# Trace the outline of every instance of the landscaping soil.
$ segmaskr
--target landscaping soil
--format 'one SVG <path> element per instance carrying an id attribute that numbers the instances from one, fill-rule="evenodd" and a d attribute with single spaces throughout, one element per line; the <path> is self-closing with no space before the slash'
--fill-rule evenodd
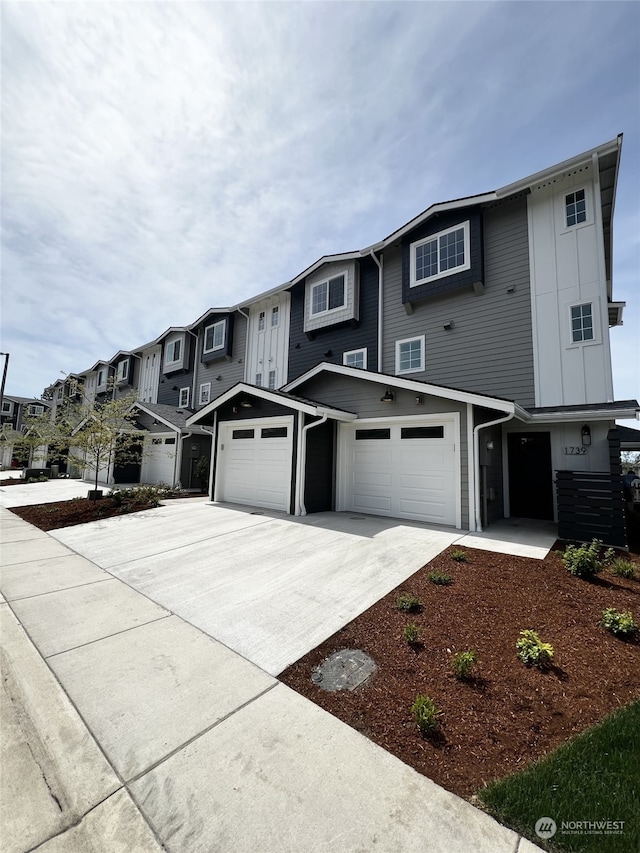
<path id="1" fill-rule="evenodd" d="M 380 601 L 282 673 L 279 679 L 445 788 L 469 799 L 483 784 L 521 769 L 640 695 L 640 642 L 619 640 L 597 624 L 606 607 L 632 612 L 640 624 L 640 580 L 621 580 L 607 568 L 591 582 L 571 576 L 561 561 L 561 550 L 553 550 L 543 561 L 465 548 L 468 562 L 454 562 L 451 547 Z M 374 675 L 356 690 L 327 693 L 312 681 L 312 673 L 329 655 L 341 649 L 361 649 L 373 658 L 378 668 Z M 553 666 L 546 671 L 526 667 L 518 658 L 515 643 L 522 629 L 532 629 L 555 648 Z M 440 732 L 434 737 L 421 736 L 410 710 L 418 694 L 430 696 L 442 711 Z M 452 654 L 473 648 L 479 653 L 473 681 L 457 681 L 451 666 Z M 420 613 L 404 613 L 395 607 L 400 592 L 412 593 L 423 604 Z M 420 646 L 408 646 L 402 631 L 409 622 L 420 628 Z M 454 583 L 439 587 L 427 580 L 431 571 L 450 573 Z M 640 569 L 640 558 L 633 554 L 630 558 Z"/>
<path id="2" fill-rule="evenodd" d="M 77 498 L 69 500 L 36 505 L 10 508 L 10 511 L 42 530 L 47 531 L 76 525 L 154 508 L 150 504 L 130 505 L 117 505 L 113 498 L 106 497 L 96 501 L 91 501 L 87 498 Z"/>

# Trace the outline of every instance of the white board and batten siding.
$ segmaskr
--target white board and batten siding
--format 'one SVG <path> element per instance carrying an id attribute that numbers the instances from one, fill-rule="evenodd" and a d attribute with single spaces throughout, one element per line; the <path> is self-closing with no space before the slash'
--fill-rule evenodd
<path id="1" fill-rule="evenodd" d="M 461 527 L 459 414 L 450 413 L 444 416 L 412 417 L 395 420 L 379 418 L 340 425 L 338 476 L 338 509 L 415 520 L 428 523 Z"/>
<path id="2" fill-rule="evenodd" d="M 251 384 L 258 384 L 264 387 L 269 387 L 270 373 L 273 378 L 272 387 L 277 389 L 286 384 L 288 375 L 288 356 L 290 309 L 291 298 L 289 292 L 283 292 L 251 305 L 250 310 L 245 376 L 245 381 Z"/>
<path id="3" fill-rule="evenodd" d="M 291 415 L 286 417 L 224 422 L 220 424 L 217 449 L 216 480 L 214 500 L 289 512 L 291 500 L 294 420 Z"/>

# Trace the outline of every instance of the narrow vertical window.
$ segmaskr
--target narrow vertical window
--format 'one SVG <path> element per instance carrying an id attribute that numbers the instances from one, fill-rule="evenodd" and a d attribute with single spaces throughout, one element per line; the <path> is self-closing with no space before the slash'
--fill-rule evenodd
<path id="1" fill-rule="evenodd" d="M 593 322 L 592 303 L 587 303 L 571 307 L 571 324 L 572 340 L 574 343 L 593 340 L 594 338 Z"/>
<path id="2" fill-rule="evenodd" d="M 566 226 L 570 227 L 586 221 L 586 201 L 584 189 L 568 194 L 565 198 L 566 220 Z"/>
<path id="3" fill-rule="evenodd" d="M 268 385 L 269 389 L 274 390 L 276 386 L 276 370 L 270 370 L 268 376 Z"/>
<path id="4" fill-rule="evenodd" d="M 260 311 L 258 317 L 258 331 L 263 331 L 265 328 L 265 311 Z"/>
<path id="5" fill-rule="evenodd" d="M 279 324 L 279 306 L 272 307 L 271 318 L 271 326 L 276 328 Z"/>

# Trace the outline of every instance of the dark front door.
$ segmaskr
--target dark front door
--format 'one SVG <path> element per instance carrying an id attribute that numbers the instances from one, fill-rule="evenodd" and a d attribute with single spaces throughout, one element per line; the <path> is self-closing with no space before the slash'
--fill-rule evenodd
<path id="1" fill-rule="evenodd" d="M 127 450 L 117 449 L 114 462 L 114 468 L 113 472 L 114 482 L 118 484 L 130 484 L 139 483 L 140 479 L 142 447 L 138 444 L 130 445 Z"/>
<path id="2" fill-rule="evenodd" d="M 508 433 L 508 456 L 509 476 L 510 516 L 553 520 L 553 488 L 550 433 L 546 432 Z"/>

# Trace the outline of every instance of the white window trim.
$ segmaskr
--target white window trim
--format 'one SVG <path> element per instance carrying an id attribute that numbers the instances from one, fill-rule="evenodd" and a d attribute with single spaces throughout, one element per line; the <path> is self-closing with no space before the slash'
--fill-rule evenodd
<path id="1" fill-rule="evenodd" d="M 189 408 L 190 388 L 189 386 L 179 389 L 179 399 L 178 408 Z M 186 397 L 186 402 L 182 402 L 184 397 Z"/>
<path id="2" fill-rule="evenodd" d="M 598 316 L 597 311 L 598 302 L 593 299 L 584 299 L 582 300 L 570 303 L 567 307 L 569 335 L 569 343 L 568 348 L 575 348 L 589 346 L 600 343 Z M 578 307 L 584 305 L 591 305 L 591 311 L 593 335 L 593 339 L 587 340 L 576 341 L 573 339 L 572 308 Z"/>
<path id="3" fill-rule="evenodd" d="M 270 328 L 277 328 L 280 324 L 280 306 L 276 305 L 271 308 L 271 319 Z M 273 321 L 275 317 L 275 322 Z"/>
<path id="4" fill-rule="evenodd" d="M 342 271 L 338 271 L 324 279 L 314 282 L 310 285 L 309 300 L 309 317 L 311 320 L 318 317 L 324 317 L 331 314 L 344 311 L 348 306 L 348 272 L 346 269 Z M 316 288 L 325 284 L 327 285 L 327 306 L 329 302 L 329 282 L 334 279 L 339 278 L 341 275 L 344 279 L 343 294 L 344 301 L 341 305 L 330 309 L 328 308 L 322 311 L 313 312 L 313 295 Z"/>
<path id="5" fill-rule="evenodd" d="M 210 402 L 211 396 L 211 382 L 206 383 L 201 383 L 199 391 L 199 405 L 206 405 Z M 203 399 L 203 392 L 205 392 L 206 399 Z"/>
<path id="6" fill-rule="evenodd" d="M 118 363 L 117 372 L 117 381 L 119 382 L 123 381 L 128 378 L 129 366 L 129 358 L 126 358 Z"/>
<path id="7" fill-rule="evenodd" d="M 265 309 L 264 311 L 258 311 L 257 318 L 257 332 L 266 332 L 266 315 L 267 313 Z"/>
<path id="8" fill-rule="evenodd" d="M 203 354 L 207 354 L 211 352 L 218 351 L 224 349 L 226 341 L 226 320 L 220 320 L 206 327 L 204 331 L 203 348 Z M 222 326 L 222 343 L 216 346 L 215 344 L 210 348 L 206 348 L 206 343 L 207 333 L 209 329 L 213 329 L 212 338 L 215 342 L 215 328 Z"/>
<path id="9" fill-rule="evenodd" d="M 165 347 L 165 359 L 164 363 L 165 367 L 169 367 L 182 364 L 184 353 L 184 335 L 180 335 L 169 338 L 166 342 Z M 171 360 L 168 359 L 168 354 L 169 348 L 173 346 L 173 345 L 180 340 L 180 354 L 179 358 Z"/>
<path id="10" fill-rule="evenodd" d="M 12 414 L 13 412 L 13 403 L 12 401 L 4 400 L 2 404 L 2 414 Z"/>
<path id="11" fill-rule="evenodd" d="M 347 364 L 347 357 L 356 355 L 363 354 L 363 367 L 359 369 L 367 369 L 367 348 L 361 348 L 356 350 L 348 351 L 343 353 L 343 366 L 355 366 Z"/>
<path id="12" fill-rule="evenodd" d="M 107 384 L 107 373 L 106 369 L 102 369 L 97 372 L 96 377 L 96 386 L 97 390 L 105 388 Z M 103 376 L 102 382 L 100 379 L 101 373 Z"/>
<path id="13" fill-rule="evenodd" d="M 464 271 L 470 269 L 471 264 L 470 253 L 470 220 L 466 221 L 430 235 L 410 244 L 410 287 L 415 287 L 441 279 Z M 419 247 L 435 240 L 439 241 L 440 238 L 462 228 L 464 229 L 464 249 L 465 263 L 457 267 L 440 272 L 432 276 L 418 280 L 416 280 L 416 251 Z M 438 245 L 438 263 L 440 263 L 439 244 Z"/>
<path id="14" fill-rule="evenodd" d="M 277 370 L 273 369 L 268 371 L 267 378 L 267 390 L 276 390 L 277 386 Z M 273 378 L 273 386 L 271 382 Z"/>
<path id="15" fill-rule="evenodd" d="M 591 196 L 587 185 L 582 185 L 569 190 L 564 190 L 562 194 L 563 231 L 571 231 L 592 224 L 591 213 Z M 584 191 L 585 199 L 585 220 L 582 222 L 577 222 L 571 225 L 567 225 L 567 197 L 580 191 Z"/>
<path id="16" fill-rule="evenodd" d="M 424 372 L 425 366 L 425 336 L 422 335 L 396 341 L 395 346 L 395 371 L 396 375 L 404 375 L 412 373 Z M 420 350 L 421 366 L 416 368 L 412 368 L 405 370 L 400 370 L 400 348 L 402 344 L 410 343 L 416 341 L 420 341 Z"/>
<path id="17" fill-rule="evenodd" d="M 37 404 L 29 404 L 28 411 L 29 415 L 40 416 L 44 414 L 44 406 Z"/>

